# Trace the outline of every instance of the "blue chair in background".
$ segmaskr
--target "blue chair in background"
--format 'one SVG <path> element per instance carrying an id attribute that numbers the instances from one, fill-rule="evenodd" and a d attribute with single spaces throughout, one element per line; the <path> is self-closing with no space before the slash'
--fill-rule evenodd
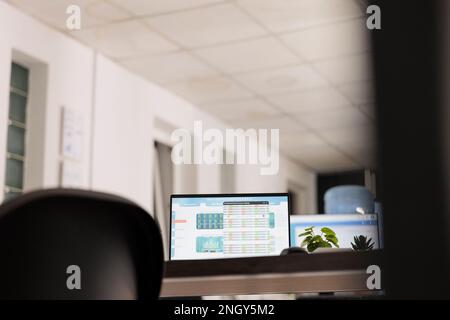
<path id="1" fill-rule="evenodd" d="M 365 187 L 356 185 L 345 185 L 341 186 L 333 187 L 327 190 L 324 196 L 325 206 L 325 214 L 348 214 L 353 213 L 357 214 L 370 213 L 374 213 L 375 211 L 374 195 Z"/>

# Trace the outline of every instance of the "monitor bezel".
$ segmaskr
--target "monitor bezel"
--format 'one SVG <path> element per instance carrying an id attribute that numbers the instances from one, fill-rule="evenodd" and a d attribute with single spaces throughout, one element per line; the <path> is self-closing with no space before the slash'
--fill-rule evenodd
<path id="1" fill-rule="evenodd" d="M 288 203 L 288 222 L 287 226 L 288 232 L 287 231 L 288 240 L 288 244 L 291 248 L 290 224 L 291 208 L 291 201 L 289 193 L 229 193 L 227 194 L 172 194 L 170 198 L 169 226 L 169 235 L 168 258 L 169 261 L 180 261 L 199 260 L 203 259 L 177 259 L 173 260 L 171 256 L 172 234 L 172 200 L 175 198 L 192 198 L 190 197 L 199 198 L 215 198 L 238 197 L 269 197 L 286 196 Z M 232 259 L 247 258 L 245 257 L 241 257 L 237 258 L 223 258 L 226 259 Z M 217 260 L 222 258 L 213 258 Z M 207 260 L 213 260 L 212 258 Z"/>

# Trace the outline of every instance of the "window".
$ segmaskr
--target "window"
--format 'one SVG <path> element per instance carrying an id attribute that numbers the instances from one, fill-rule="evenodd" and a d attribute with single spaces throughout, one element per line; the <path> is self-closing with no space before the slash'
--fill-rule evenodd
<path id="1" fill-rule="evenodd" d="M 24 182 L 25 139 L 26 131 L 26 111 L 28 96 L 28 86 L 29 70 L 13 62 L 11 72 L 9 110 L 7 140 L 7 152 L 5 182 L 5 200 L 8 200 L 22 193 Z"/>

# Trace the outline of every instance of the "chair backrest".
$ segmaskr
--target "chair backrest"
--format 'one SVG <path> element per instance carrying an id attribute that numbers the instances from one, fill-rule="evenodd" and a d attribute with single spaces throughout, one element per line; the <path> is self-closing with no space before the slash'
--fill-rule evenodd
<path id="1" fill-rule="evenodd" d="M 87 191 L 63 189 L 52 189 L 28 193 L 4 203 L 0 208 L 0 299 L 157 299 L 160 291 L 163 268 L 163 253 L 160 229 L 147 212 L 131 202 L 115 196 Z"/>
<path id="2" fill-rule="evenodd" d="M 362 213 L 375 213 L 375 205 L 374 196 L 368 189 L 363 186 L 355 185 L 341 185 L 330 188 L 326 191 L 324 196 L 325 208 L 325 214 L 349 214 L 353 213 L 357 214 Z"/>

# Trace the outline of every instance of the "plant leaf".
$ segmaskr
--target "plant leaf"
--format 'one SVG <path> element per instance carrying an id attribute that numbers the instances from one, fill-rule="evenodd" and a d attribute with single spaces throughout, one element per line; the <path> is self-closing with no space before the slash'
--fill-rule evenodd
<path id="1" fill-rule="evenodd" d="M 329 242 L 323 241 L 322 243 L 321 241 L 320 247 L 327 248 L 331 248 L 332 246 Z"/>
<path id="2" fill-rule="evenodd" d="M 334 235 L 325 235 L 325 239 L 328 240 L 332 240 L 332 239 L 336 241 L 338 240 L 336 236 Z"/>
<path id="3" fill-rule="evenodd" d="M 326 238 L 326 240 L 332 243 L 335 247 L 339 248 L 338 240 L 336 236 L 332 235 L 327 235 Z"/>
<path id="4" fill-rule="evenodd" d="M 307 248 L 308 252 L 313 252 L 319 247 L 319 243 L 315 242 L 312 242 L 308 244 Z"/>
<path id="5" fill-rule="evenodd" d="M 310 242 L 312 238 L 312 236 L 309 236 L 305 238 L 302 242 L 300 246 L 303 247 L 310 243 Z"/>
<path id="6" fill-rule="evenodd" d="M 322 232 L 326 235 L 336 235 L 336 233 L 331 229 L 327 227 L 323 227 L 321 230 L 321 232 Z"/>
<path id="7" fill-rule="evenodd" d="M 302 236 L 312 235 L 312 232 L 311 231 L 307 231 L 305 232 L 304 232 L 298 235 L 298 237 L 304 237 Z"/>

